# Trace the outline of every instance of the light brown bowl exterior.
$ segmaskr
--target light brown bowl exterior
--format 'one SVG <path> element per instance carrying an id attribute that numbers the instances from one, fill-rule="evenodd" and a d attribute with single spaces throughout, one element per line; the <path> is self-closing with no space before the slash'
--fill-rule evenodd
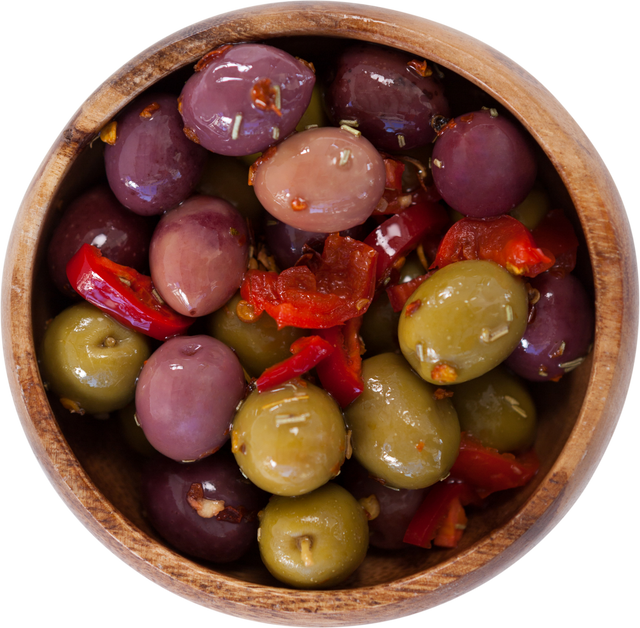
<path id="1" fill-rule="evenodd" d="M 215 17 L 174 34 L 142 53 L 109 79 L 84 103 L 55 143 L 34 178 L 17 216 L 5 265 L 2 300 L 5 358 L 15 403 L 33 450 L 59 493 L 78 518 L 119 557 L 153 581 L 197 603 L 238 616 L 274 623 L 304 625 L 349 625 L 387 620 L 433 607 L 471 589 L 500 572 L 534 546 L 567 512 L 595 470 L 617 422 L 629 383 L 636 344 L 638 303 L 635 252 L 625 212 L 612 180 L 590 142 L 558 102 L 531 76 L 497 51 L 461 33 L 426 20 L 391 11 L 344 3 L 300 2 L 269 5 Z M 51 220 L 63 180 L 79 156 L 116 112 L 143 90 L 175 70 L 192 64 L 208 51 L 221 43 L 265 39 L 283 36 L 318 36 L 354 38 L 389 45 L 431 60 L 472 81 L 513 112 L 540 145 L 567 190 L 581 224 L 590 259 L 596 303 L 596 333 L 591 362 L 577 371 L 549 402 L 551 409 L 557 403 L 569 419 L 563 428 L 542 427 L 537 444 L 551 452 L 533 486 L 480 519 L 461 548 L 413 563 L 407 556 L 384 558 L 375 554 L 366 560 L 363 575 L 350 579 L 342 589 L 327 591 L 293 591 L 258 573 L 254 564 L 220 572 L 185 558 L 160 543 L 136 514 L 125 489 L 109 485 L 108 461 L 88 455 L 80 438 L 70 445 L 47 398 L 37 367 L 33 322 L 41 318 L 36 277 Z"/>

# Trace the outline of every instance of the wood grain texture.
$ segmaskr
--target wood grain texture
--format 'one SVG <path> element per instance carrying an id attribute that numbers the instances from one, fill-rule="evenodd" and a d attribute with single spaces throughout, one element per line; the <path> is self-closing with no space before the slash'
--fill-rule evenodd
<path id="1" fill-rule="evenodd" d="M 314 2 L 277 4 L 216 17 L 174 34 L 139 55 L 108 80 L 82 105 L 59 137 L 36 174 L 16 219 L 3 276 L 2 327 L 7 367 L 15 402 L 30 444 L 54 486 L 79 519 L 119 557 L 152 580 L 193 601 L 235 615 L 273 623 L 304 625 L 351 625 L 385 620 L 429 608 L 471 589 L 510 565 L 542 538 L 572 505 L 595 469 L 616 424 L 628 386 L 636 344 L 638 300 L 635 252 L 623 206 L 607 171 L 590 142 L 555 99 L 538 82 L 500 53 L 458 32 L 412 16 L 359 5 Z M 46 319 L 56 312 L 55 296 L 46 279 L 43 255 L 48 238 L 63 205 L 90 181 L 100 159 L 99 147 L 88 148 L 104 124 L 141 91 L 194 62 L 220 43 L 284 37 L 347 37 L 386 44 L 426 57 L 472 81 L 504 105 L 528 128 L 547 158 L 549 184 L 574 207 L 588 253 L 583 260 L 583 272 L 592 282 L 596 303 L 596 337 L 590 361 L 539 397 L 540 426 L 536 447 L 542 458 L 542 472 L 523 490 L 492 503 L 487 512 L 473 514 L 461 546 L 453 551 L 384 553 L 372 551 L 361 568 L 337 591 L 294 591 L 280 586 L 253 558 L 232 566 L 214 567 L 186 559 L 165 546 L 141 516 L 137 491 L 138 461 L 121 448 L 119 438 L 105 423 L 79 420 L 48 399 L 37 370 L 36 349 Z"/>

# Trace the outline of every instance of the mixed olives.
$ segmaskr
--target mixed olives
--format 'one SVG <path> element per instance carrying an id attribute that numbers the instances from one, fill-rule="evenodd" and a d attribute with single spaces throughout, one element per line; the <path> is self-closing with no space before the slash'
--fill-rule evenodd
<path id="1" fill-rule="evenodd" d="M 537 409 L 525 381 L 556 381 L 578 367 L 588 353 L 594 329 L 593 301 L 575 273 L 577 238 L 570 223 L 554 213 L 528 134 L 497 108 L 456 112 L 447 99 L 447 76 L 430 61 L 373 44 L 341 45 L 335 58 L 302 59 L 274 46 L 255 43 L 218 46 L 202 58 L 180 93 L 147 91 L 104 128 L 104 182 L 69 202 L 50 240 L 48 255 L 52 281 L 70 304 L 47 325 L 39 355 L 43 382 L 68 411 L 102 417 L 117 413 L 133 445 L 131 455 L 146 459 L 140 492 L 144 513 L 159 535 L 176 550 L 203 561 L 226 563 L 258 550 L 266 569 L 283 584 L 303 588 L 337 587 L 360 566 L 370 545 L 395 552 L 414 545 L 456 547 L 467 521 L 463 508 L 487 500 L 495 490 L 517 489 L 536 473 Z M 147 312 L 155 333 L 133 315 L 122 326 L 109 314 L 133 301 Z M 503 470 L 485 485 L 468 461 L 475 456 Z M 82 244 L 98 251 L 85 265 L 71 264 Z M 444 235 L 454 222 L 466 239 L 444 245 Z M 98 306 L 76 301 L 90 284 Z M 504 464 L 520 479 L 504 484 Z M 473 236 L 486 228 L 490 241 Z M 548 224 L 558 225 L 551 239 Z"/>

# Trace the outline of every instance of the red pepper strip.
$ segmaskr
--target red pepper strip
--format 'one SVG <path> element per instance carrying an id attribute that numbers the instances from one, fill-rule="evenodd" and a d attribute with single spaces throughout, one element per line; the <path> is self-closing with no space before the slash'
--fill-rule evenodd
<path id="1" fill-rule="evenodd" d="M 309 371 L 334 352 L 334 347 L 318 335 L 299 338 L 291 346 L 292 356 L 266 369 L 256 381 L 257 388 L 260 393 L 284 383 Z"/>
<path id="2" fill-rule="evenodd" d="M 507 215 L 482 219 L 464 218 L 454 224 L 445 235 L 441 243 L 435 260 L 430 268 L 442 268 L 451 263 L 464 260 L 493 260 L 513 274 L 534 277 L 552 267 L 555 259 L 552 253 L 538 248 L 529 230 L 515 218 Z"/>
<path id="3" fill-rule="evenodd" d="M 385 167 L 386 180 L 385 185 L 385 189 L 398 191 L 402 191 L 402 178 L 405 168 L 405 164 L 402 162 L 389 157 L 384 157 L 383 160 Z"/>
<path id="4" fill-rule="evenodd" d="M 376 282 L 379 287 L 390 274 L 394 263 L 415 248 L 428 233 L 441 232 L 445 230 L 451 222 L 444 207 L 436 203 L 428 201 L 420 201 L 410 207 L 399 214 L 394 215 L 380 225 L 365 238 L 364 242 L 378 252 L 378 258 L 376 272 Z"/>
<path id="5" fill-rule="evenodd" d="M 427 273 L 417 277 L 407 282 L 391 286 L 385 289 L 392 307 L 395 312 L 400 312 L 409 298 L 422 283 L 436 271 L 430 271 Z"/>
<path id="6" fill-rule="evenodd" d="M 257 317 L 264 311 L 277 321 L 278 327 L 291 326 L 309 329 L 324 329 L 341 324 L 350 319 L 364 314 L 372 301 L 375 290 L 375 273 L 377 252 L 364 243 L 332 233 L 326 239 L 322 255 L 303 256 L 300 263 L 305 264 L 286 269 L 279 274 L 273 272 L 250 270 L 246 273 L 241 288 L 241 296 L 253 306 Z"/>
<path id="7" fill-rule="evenodd" d="M 364 391 L 364 384 L 361 374 L 361 351 L 362 347 L 359 336 L 359 330 L 362 323 L 362 316 L 347 321 L 344 326 L 338 326 L 327 329 L 318 330 L 317 333 L 335 348 L 334 352 L 317 366 L 317 373 L 323 388 L 333 396 L 343 409 L 345 408 L 359 396 Z"/>
<path id="8" fill-rule="evenodd" d="M 537 472 L 539 468 L 539 461 L 534 451 L 530 450 L 517 458 L 510 453 L 500 454 L 497 450 L 486 447 L 469 435 L 462 432 L 459 455 L 451 470 L 451 477 L 465 482 L 474 487 L 479 497 L 484 498 L 493 492 L 523 486 L 529 482 Z"/>
<path id="9" fill-rule="evenodd" d="M 184 333 L 195 320 L 177 313 L 162 301 L 152 283 L 151 278 L 139 273 L 134 269 L 117 264 L 103 256 L 98 247 L 84 244 L 67 264 L 66 273 L 71 285 L 83 298 L 127 327 L 159 340 L 165 340 Z"/>
<path id="10" fill-rule="evenodd" d="M 433 540 L 433 544 L 438 547 L 455 548 L 462 537 L 467 524 L 467 518 L 463 507 L 460 502 L 459 498 L 454 498 L 450 504 L 444 520 L 439 527 Z"/>
<path id="11" fill-rule="evenodd" d="M 413 517 L 405 533 L 403 541 L 407 543 L 428 549 L 436 536 L 451 507 L 452 502 L 456 500 L 460 503 L 468 503 L 473 500 L 472 492 L 468 485 L 461 482 L 439 482 L 431 487 L 424 500 Z"/>
<path id="12" fill-rule="evenodd" d="M 532 232 L 534 239 L 540 247 L 550 250 L 555 257 L 554 271 L 559 269 L 564 273 L 570 273 L 575 267 L 579 242 L 572 225 L 561 209 L 557 209 L 549 212 Z"/>

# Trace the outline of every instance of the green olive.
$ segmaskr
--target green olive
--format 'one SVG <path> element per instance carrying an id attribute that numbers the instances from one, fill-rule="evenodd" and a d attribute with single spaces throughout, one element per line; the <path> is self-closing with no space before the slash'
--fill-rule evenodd
<path id="1" fill-rule="evenodd" d="M 320 127 L 327 126 L 329 122 L 325 113 L 323 104 L 324 100 L 322 94 L 322 84 L 316 79 L 309 104 L 302 117 L 296 127 L 296 132 L 302 132 L 310 125 L 315 125 Z"/>
<path id="2" fill-rule="evenodd" d="M 150 444 L 137 420 L 135 409 L 135 403 L 132 402 L 118 411 L 117 415 L 124 440 L 131 449 L 137 453 L 146 457 L 152 457 L 157 454 L 157 450 Z"/>
<path id="3" fill-rule="evenodd" d="M 278 579 L 287 584 L 300 588 L 326 588 L 337 585 L 348 577 L 364 560 L 368 545 L 368 523 L 363 509 L 353 496 L 343 488 L 334 484 L 327 484 L 301 497 L 272 497 L 261 516 L 258 534 L 261 557 L 268 570 Z"/>
<path id="4" fill-rule="evenodd" d="M 364 315 L 362 321 L 362 325 L 360 329 L 360 335 L 363 341 L 367 356 L 371 356 L 385 352 L 393 352 L 399 350 L 397 335 L 399 313 L 394 311 L 387 295 L 383 292 L 375 298 Z"/>
<path id="5" fill-rule="evenodd" d="M 363 361 L 362 372 L 365 388 L 363 392 L 345 411 L 346 426 L 352 430 L 351 442 L 355 458 L 373 475 L 392 487 L 406 489 L 418 489 L 427 487 L 446 477 L 458 454 L 460 439 L 460 427 L 454 407 L 449 398 L 438 398 L 437 388 L 420 378 L 400 355 L 388 353 L 378 355 Z"/>
<path id="6" fill-rule="evenodd" d="M 454 393 L 452 399 L 460 421 L 461 429 L 480 440 L 485 446 L 496 449 L 501 452 L 512 452 L 527 449 L 533 444 L 536 428 L 536 409 L 533 401 L 522 381 L 502 365 L 480 377 L 461 384 L 452 389 Z"/>
<path id="7" fill-rule="evenodd" d="M 293 342 L 306 334 L 305 330 L 292 327 L 285 327 L 279 330 L 274 319 L 265 312 L 256 320 L 252 322 L 245 322 L 239 319 L 236 312 L 236 308 L 241 299 L 240 293 L 236 293 L 229 302 L 210 316 L 207 322 L 207 328 L 210 335 L 224 343 L 235 351 L 241 363 L 250 375 L 258 377 L 263 373 L 265 369 L 291 356 L 290 347 Z"/>
<path id="8" fill-rule="evenodd" d="M 417 288 L 406 304 L 400 316 L 399 329 L 400 349 L 410 364 L 426 381 L 437 384 L 461 383 L 484 374 L 506 359 L 517 346 L 525 331 L 528 313 L 528 299 L 525 283 L 494 262 L 483 260 L 471 260 L 453 263 L 437 271 Z"/>
<path id="9" fill-rule="evenodd" d="M 551 201 L 546 191 L 541 187 L 536 185 L 527 196 L 524 201 L 510 212 L 510 215 L 524 224 L 528 229 L 533 230 L 551 209 Z"/>
<path id="10" fill-rule="evenodd" d="M 248 185 L 249 167 L 240 160 L 212 153 L 209 153 L 203 174 L 196 188 L 196 193 L 222 198 L 231 204 L 245 217 L 251 219 L 256 225 L 261 221 L 264 211 L 255 194 L 253 187 Z"/>
<path id="11" fill-rule="evenodd" d="M 260 393 L 255 389 L 242 404 L 233 421 L 232 434 L 232 450 L 244 475 L 260 488 L 273 494 L 289 496 L 300 495 L 311 491 L 326 483 L 338 474 L 345 457 L 346 445 L 346 431 L 341 410 L 333 398 L 323 390 L 300 379 L 294 379 L 276 388 Z"/>
<path id="12" fill-rule="evenodd" d="M 63 311 L 50 324 L 45 332 L 41 355 L 42 374 L 51 391 L 60 397 L 65 407 L 94 414 L 107 413 L 124 407 L 134 399 L 136 381 L 144 362 L 151 355 L 146 337 L 123 326 L 90 304 L 81 302 Z"/>

